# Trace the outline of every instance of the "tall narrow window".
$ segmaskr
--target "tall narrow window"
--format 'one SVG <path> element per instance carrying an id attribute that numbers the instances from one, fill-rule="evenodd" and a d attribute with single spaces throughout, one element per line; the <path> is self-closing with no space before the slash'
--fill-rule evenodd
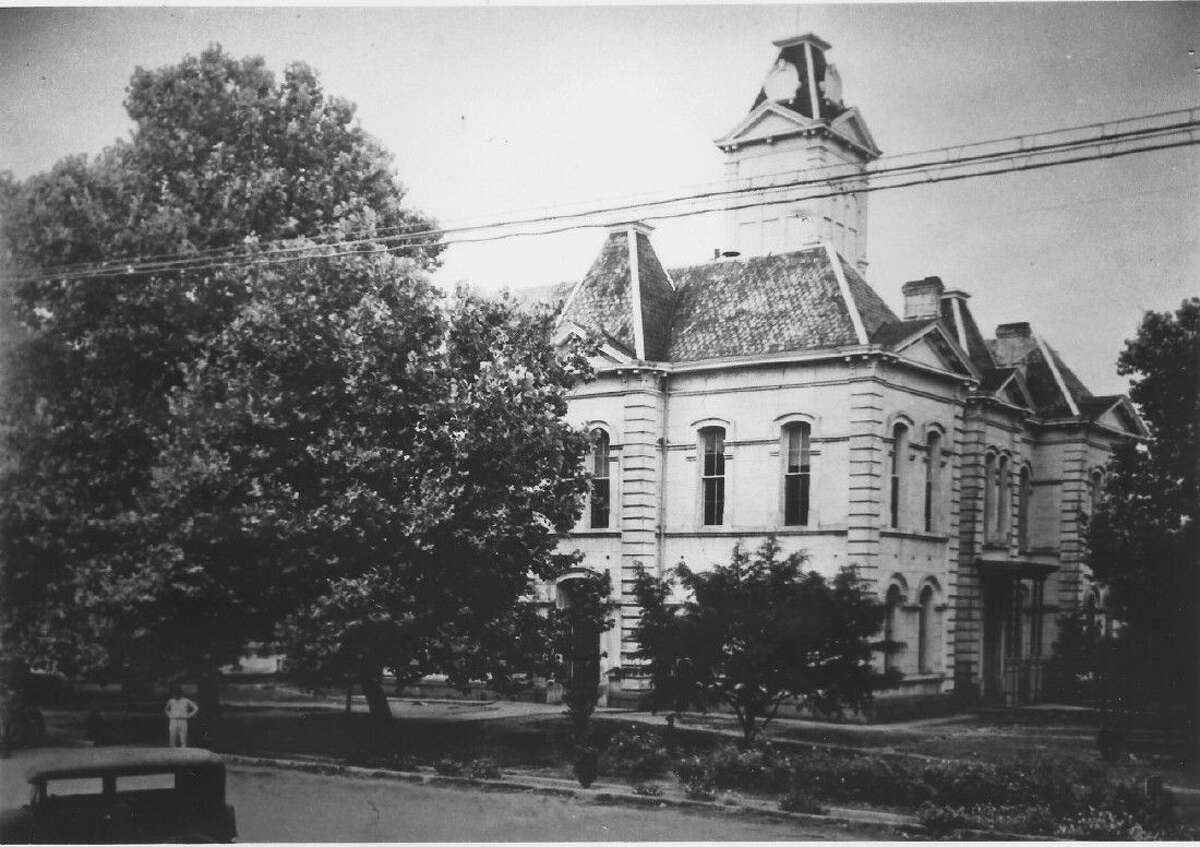
<path id="1" fill-rule="evenodd" d="M 1102 500 L 1104 483 L 1103 472 L 1099 469 L 1092 471 L 1090 486 L 1090 514 L 1095 515 L 1098 508 Z"/>
<path id="2" fill-rule="evenodd" d="M 784 481 L 784 525 L 808 525 L 809 518 L 811 471 L 810 460 L 810 426 L 802 422 L 785 428 L 786 458 Z"/>
<path id="3" fill-rule="evenodd" d="M 934 664 L 932 652 L 933 636 L 934 592 L 932 586 L 926 585 L 921 592 L 918 626 L 918 672 L 924 674 L 931 673 Z"/>
<path id="4" fill-rule="evenodd" d="M 1043 648 L 1044 624 L 1044 580 L 1038 579 L 1033 585 L 1030 614 L 1030 654 L 1035 657 L 1041 656 Z"/>
<path id="5" fill-rule="evenodd" d="M 722 525 L 725 501 L 725 482 L 724 429 L 712 428 L 700 431 L 703 456 L 702 467 L 702 505 L 704 525 Z"/>
<path id="6" fill-rule="evenodd" d="M 1010 509 L 1008 478 L 1008 456 L 1001 456 L 997 458 L 995 482 L 995 498 L 996 513 L 994 521 L 995 537 L 997 541 L 1006 542 L 1009 521 Z"/>
<path id="7" fill-rule="evenodd" d="M 1010 602 L 1009 629 L 1007 643 L 1007 655 L 1011 658 L 1021 658 L 1024 654 L 1023 650 L 1024 630 L 1024 621 L 1028 596 L 1027 591 L 1019 581 L 1013 584 Z"/>
<path id="8" fill-rule="evenodd" d="M 610 475 L 609 471 L 610 443 L 608 433 L 598 429 L 593 432 L 592 447 L 593 461 L 590 510 L 591 528 L 608 528 L 610 520 Z"/>
<path id="9" fill-rule="evenodd" d="M 898 668 L 901 646 L 897 641 L 899 617 L 902 600 L 902 595 L 900 589 L 897 585 L 891 585 L 887 591 L 885 599 L 884 641 L 889 648 L 884 655 L 884 669 Z"/>
<path id="10" fill-rule="evenodd" d="M 1020 470 L 1018 495 L 1019 499 L 1018 508 L 1018 541 L 1020 550 L 1025 551 L 1030 549 L 1030 510 L 1033 490 L 1030 470 L 1027 465 Z"/>
<path id="11" fill-rule="evenodd" d="M 935 431 L 929 434 L 927 441 L 927 458 L 925 480 L 924 505 L 924 531 L 933 532 L 937 523 L 936 509 L 935 504 L 938 500 L 938 483 L 941 465 L 941 434 Z"/>
<path id="12" fill-rule="evenodd" d="M 903 424 L 896 424 L 893 430 L 893 449 L 891 465 L 890 490 L 890 526 L 897 529 L 900 525 L 902 506 L 904 457 L 907 451 L 908 435 L 908 428 Z"/>
<path id="13" fill-rule="evenodd" d="M 991 540 L 994 534 L 994 517 L 995 509 L 994 500 L 995 496 L 994 492 L 996 476 L 996 458 L 995 454 L 990 453 L 985 456 L 982 498 L 983 526 L 983 535 L 985 542 Z"/>

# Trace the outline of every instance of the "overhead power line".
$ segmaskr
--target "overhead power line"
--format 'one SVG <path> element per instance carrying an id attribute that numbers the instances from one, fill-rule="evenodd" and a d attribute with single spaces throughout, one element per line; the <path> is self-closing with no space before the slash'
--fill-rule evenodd
<path id="1" fill-rule="evenodd" d="M 1190 109 L 891 156 L 878 159 L 865 172 L 848 165 L 786 171 L 734 182 L 719 183 L 707 190 L 624 203 L 586 206 L 578 210 L 415 231 L 411 227 L 379 229 L 357 238 L 343 236 L 327 240 L 270 243 L 262 246 L 219 249 L 60 266 L 10 278 L 18 282 L 161 274 L 276 263 L 312 258 L 387 252 L 426 245 L 474 243 L 611 225 L 626 220 L 659 220 L 950 181 L 1091 161 L 1200 143 L 1200 109 Z"/>

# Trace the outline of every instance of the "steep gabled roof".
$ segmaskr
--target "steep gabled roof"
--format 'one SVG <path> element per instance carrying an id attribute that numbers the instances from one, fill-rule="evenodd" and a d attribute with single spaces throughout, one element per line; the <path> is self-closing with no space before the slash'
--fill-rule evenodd
<path id="1" fill-rule="evenodd" d="M 653 361 L 663 361 L 669 359 L 670 330 L 674 308 L 674 288 L 650 243 L 648 236 L 643 231 L 636 235 L 636 244 L 643 332 L 645 343 L 645 359 Z"/>
<path id="2" fill-rule="evenodd" d="M 918 318 L 886 323 L 879 326 L 869 336 L 870 343 L 893 349 L 895 346 L 934 324 L 938 320 L 935 318 Z"/>
<path id="3" fill-rule="evenodd" d="M 587 273 L 568 297 L 561 318 L 562 322 L 572 322 L 589 329 L 601 331 L 626 349 L 635 350 L 630 281 L 629 253 L 625 233 L 614 231 L 609 233 L 596 259 Z"/>
<path id="4" fill-rule="evenodd" d="M 1141 437 L 1149 437 L 1149 430 L 1126 395 L 1107 395 L 1105 396 L 1095 396 L 1083 399 L 1080 403 L 1081 414 L 1092 421 L 1111 426 Z"/>
<path id="5" fill-rule="evenodd" d="M 1080 404 L 1093 396 L 1066 365 L 1056 351 L 1034 334 L 1027 323 L 1012 323 L 997 327 L 997 338 L 988 341 L 989 350 L 1000 366 L 1017 368 L 1021 372 L 1038 414 L 1047 418 L 1075 417 L 1080 415 Z"/>
<path id="6" fill-rule="evenodd" d="M 839 255 L 837 257 L 868 338 L 883 325 L 897 321 L 898 317 L 852 265 Z"/>
<path id="7" fill-rule="evenodd" d="M 585 276 L 565 299 L 560 320 L 603 333 L 619 349 L 632 351 L 637 359 L 662 362 L 667 356 L 674 296 L 673 287 L 646 234 L 649 228 L 639 224 L 616 226 L 610 231 L 597 258 Z"/>
<path id="8" fill-rule="evenodd" d="M 980 372 L 985 373 L 997 365 L 981 332 L 966 302 L 969 296 L 960 291 L 948 291 L 942 297 L 940 303 L 941 318 L 966 352 L 974 365 Z"/>
<path id="9" fill-rule="evenodd" d="M 670 360 L 687 361 L 856 345 L 860 343 L 851 313 L 837 276 L 841 269 L 867 332 L 897 318 L 865 282 L 845 264 L 838 270 L 830 261 L 831 252 L 818 246 L 790 253 L 736 259 L 677 269 L 670 273 L 676 284 L 675 314 L 671 332 Z"/>

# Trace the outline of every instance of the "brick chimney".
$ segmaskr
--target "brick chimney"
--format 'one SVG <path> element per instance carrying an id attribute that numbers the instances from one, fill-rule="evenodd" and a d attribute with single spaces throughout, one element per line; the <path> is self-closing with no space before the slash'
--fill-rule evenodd
<path id="1" fill-rule="evenodd" d="M 996 340 L 992 349 L 993 355 L 999 365 L 1003 367 L 1018 365 L 1023 362 L 1036 342 L 1033 341 L 1031 328 L 1029 322 L 1016 322 L 998 325 L 995 330 Z"/>
<path id="2" fill-rule="evenodd" d="M 1011 338 L 1028 338 L 1032 336 L 1031 327 L 1028 322 L 1016 322 L 998 325 L 996 329 L 996 339 Z"/>
<path id="3" fill-rule="evenodd" d="M 940 302 L 944 287 L 939 277 L 931 276 L 923 279 L 910 281 L 903 284 L 902 291 L 904 298 L 904 319 L 908 320 L 924 318 L 934 318 L 940 316 Z"/>

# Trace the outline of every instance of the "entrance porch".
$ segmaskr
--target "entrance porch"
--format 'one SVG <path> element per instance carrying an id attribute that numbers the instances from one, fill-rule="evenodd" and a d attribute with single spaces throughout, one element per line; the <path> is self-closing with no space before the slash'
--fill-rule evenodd
<path id="1" fill-rule="evenodd" d="M 983 627 L 983 648 L 981 658 L 981 693 L 985 702 L 1008 706 L 1031 704 L 1041 701 L 1043 667 L 1046 651 L 1044 642 L 1045 618 L 1050 611 L 1044 602 L 1046 578 L 1058 568 L 1054 565 L 1018 560 L 980 561 L 978 563 L 982 589 Z"/>

